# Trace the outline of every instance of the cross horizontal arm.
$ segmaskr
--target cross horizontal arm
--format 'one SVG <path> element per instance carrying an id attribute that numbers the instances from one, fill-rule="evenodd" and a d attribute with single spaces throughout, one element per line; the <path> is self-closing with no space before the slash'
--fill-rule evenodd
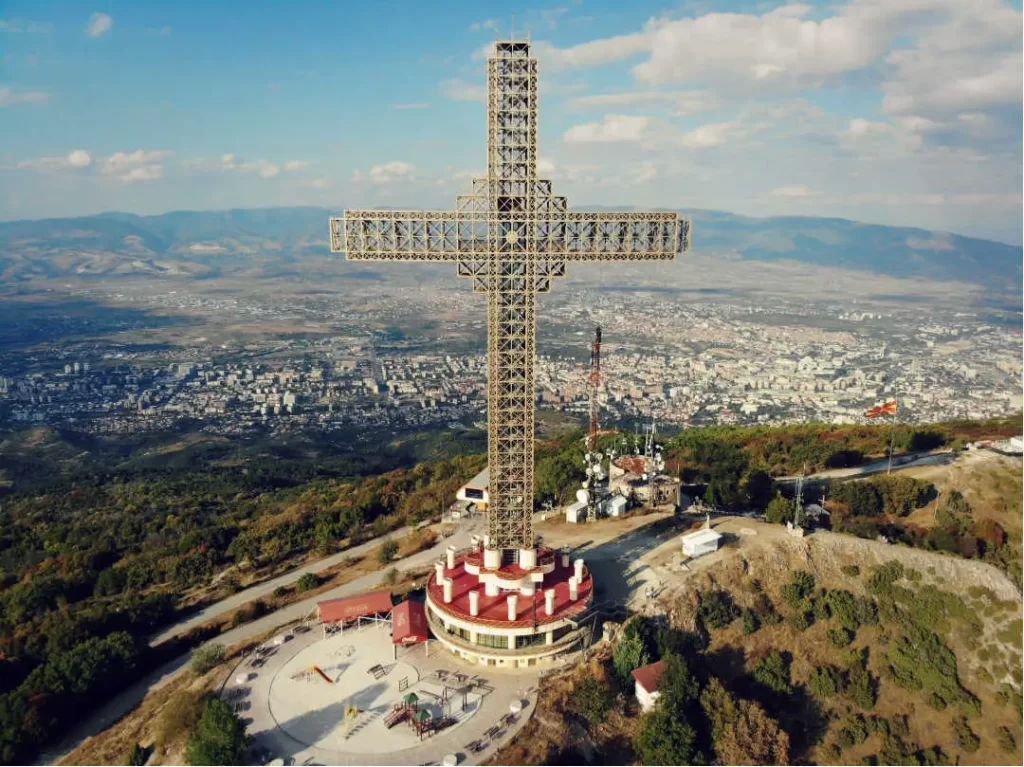
<path id="1" fill-rule="evenodd" d="M 456 211 L 345 211 L 344 218 L 330 218 L 331 251 L 337 253 L 345 252 L 347 260 L 458 261 L 467 256 L 487 254 L 487 221 Z"/>
<path id="2" fill-rule="evenodd" d="M 536 248 L 538 252 L 566 262 L 593 261 L 617 261 L 672 260 L 677 253 L 689 250 L 691 221 L 679 218 L 675 212 L 592 212 L 573 211 L 546 215 L 536 220 Z"/>

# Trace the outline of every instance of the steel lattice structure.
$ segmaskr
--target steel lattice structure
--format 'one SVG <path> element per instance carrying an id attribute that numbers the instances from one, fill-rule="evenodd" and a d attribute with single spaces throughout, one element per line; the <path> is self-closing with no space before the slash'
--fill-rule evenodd
<path id="1" fill-rule="evenodd" d="M 471 279 L 474 292 L 488 294 L 488 450 L 490 474 L 488 520 L 489 548 L 505 550 L 533 548 L 534 402 L 536 294 L 549 291 L 553 277 L 563 277 L 569 262 L 670 260 L 689 247 L 690 223 L 671 212 L 569 212 L 565 196 L 553 195 L 551 180 L 537 178 L 538 68 L 526 41 L 496 42 L 495 54 L 488 59 L 488 108 L 487 177 L 473 179 L 471 194 L 458 196 L 455 211 L 345 211 L 344 217 L 330 219 L 331 251 L 344 252 L 349 260 L 454 261 L 458 275 Z"/>

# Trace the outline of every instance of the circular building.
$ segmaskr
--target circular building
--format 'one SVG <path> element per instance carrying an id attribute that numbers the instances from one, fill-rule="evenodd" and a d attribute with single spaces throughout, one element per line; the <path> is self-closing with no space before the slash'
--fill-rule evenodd
<path id="1" fill-rule="evenodd" d="M 433 635 L 448 649 L 469 662 L 495 666 L 522 667 L 547 663 L 576 648 L 586 631 L 580 621 L 593 599 L 593 579 L 581 558 L 571 562 L 569 555 L 543 548 L 504 552 L 487 548 L 487 539 L 475 539 L 471 548 L 459 551 L 449 546 L 446 559 L 435 564 L 435 571 L 429 576 L 426 591 L 427 616 Z"/>

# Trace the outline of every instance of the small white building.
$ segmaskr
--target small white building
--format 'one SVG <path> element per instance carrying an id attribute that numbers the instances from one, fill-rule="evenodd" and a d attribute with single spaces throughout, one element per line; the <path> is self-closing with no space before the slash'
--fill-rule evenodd
<path id="1" fill-rule="evenodd" d="M 601 511 L 605 516 L 616 517 L 626 512 L 627 502 L 626 498 L 620 495 L 611 495 L 603 500 L 600 505 Z"/>
<path id="2" fill-rule="evenodd" d="M 485 467 L 482 471 L 458 490 L 456 494 L 457 501 L 468 501 L 474 503 L 479 511 L 485 511 L 486 507 L 489 502 L 489 467 Z"/>
<path id="3" fill-rule="evenodd" d="M 1009 452 L 1019 454 L 1024 453 L 1024 436 L 1016 436 L 1009 439 Z"/>
<path id="4" fill-rule="evenodd" d="M 566 508 L 566 522 L 575 524 L 580 523 L 586 520 L 587 506 L 587 501 L 577 501 Z"/>
<path id="5" fill-rule="evenodd" d="M 635 681 L 635 696 L 642 710 L 646 712 L 652 709 L 660 695 L 660 681 L 666 667 L 665 660 L 654 663 L 633 670 L 632 675 Z"/>
<path id="6" fill-rule="evenodd" d="M 694 558 L 717 551 L 722 535 L 711 529 L 701 529 L 701 530 L 691 533 L 682 536 L 683 554 L 691 558 Z"/>

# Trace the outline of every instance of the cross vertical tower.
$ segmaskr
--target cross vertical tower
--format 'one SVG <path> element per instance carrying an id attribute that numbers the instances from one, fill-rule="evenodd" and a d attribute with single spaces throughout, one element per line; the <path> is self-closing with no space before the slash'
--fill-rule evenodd
<path id="1" fill-rule="evenodd" d="M 567 262 L 668 260 L 689 247 L 690 223 L 671 212 L 569 212 L 565 197 L 553 195 L 551 181 L 537 178 L 537 61 L 529 55 L 528 41 L 501 41 L 488 61 L 487 177 L 473 179 L 471 194 L 458 196 L 455 211 L 350 211 L 330 221 L 332 252 L 344 252 L 349 260 L 447 261 L 456 263 L 458 275 L 472 279 L 473 291 L 488 294 L 488 437 L 489 481 L 488 534 L 484 566 L 491 570 L 513 562 L 528 568 L 537 564 L 532 527 L 534 456 L 534 372 L 537 294 L 550 290 L 552 278 L 564 276 Z"/>

